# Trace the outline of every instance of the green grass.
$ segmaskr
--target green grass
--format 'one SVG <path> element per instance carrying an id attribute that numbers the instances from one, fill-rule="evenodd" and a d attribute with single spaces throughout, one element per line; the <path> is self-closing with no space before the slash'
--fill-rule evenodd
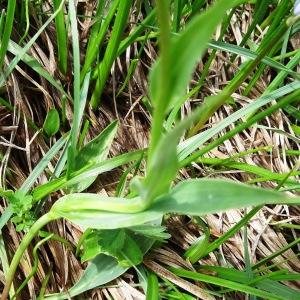
<path id="1" fill-rule="evenodd" d="M 58 62 L 60 71 L 65 75 L 67 74 L 68 60 L 68 48 L 67 37 L 67 33 L 64 16 L 64 6 L 63 6 L 60 11 L 57 15 L 55 19 L 56 33 L 57 38 Z M 59 9 L 61 2 L 64 2 L 61 0 L 55 0 L 54 2 L 53 0 L 54 10 L 55 10 Z"/>
<path id="2" fill-rule="evenodd" d="M 41 2 L 24 1 L 19 7 L 16 1 L 1 2 L 0 31 L 0 116 L 6 123 L 0 128 L 2 148 L 1 153 L 1 179 L 0 194 L 7 202 L 0 219 L 0 248 L 2 268 L 5 278 L 1 299 L 29 298 L 29 294 L 40 299 L 67 299 L 105 285 L 126 273 L 137 274 L 129 284 L 141 283 L 135 287 L 149 299 L 194 299 L 201 292 L 207 299 L 226 298 L 299 299 L 299 292 L 292 283 L 300 279 L 287 252 L 297 255 L 299 223 L 280 211 L 279 222 L 273 222 L 266 228 L 279 232 L 282 244 L 267 256 L 258 250 L 252 253 L 248 250 L 255 243 L 248 238 L 252 220 L 277 205 L 288 207 L 292 218 L 300 201 L 297 156 L 299 152 L 299 106 L 300 88 L 298 69 L 300 53 L 294 46 L 294 38 L 300 29 L 298 17 L 293 15 L 293 1 L 192 0 L 156 1 L 155 6 L 149 1 L 100 1 L 88 5 L 84 2 L 54 0 L 48 8 Z M 67 282 L 68 290 L 53 293 L 53 280 L 63 281 L 52 258 L 62 254 L 49 245 L 50 240 L 66 246 L 72 259 L 77 259 L 84 271 L 76 282 Z M 233 209 L 242 213 L 241 218 L 224 232 L 219 232 L 207 219 L 214 214 L 221 214 L 227 223 L 226 212 Z M 180 224 L 180 231 L 193 238 L 177 242 L 169 223 L 174 215 L 192 221 Z M 148 137 L 148 148 L 132 150 L 130 139 L 139 137 L 137 121 Z M 154 251 L 164 246 L 176 252 L 172 264 Z M 28 150 L 32 142 L 42 154 L 38 163 Z M 50 96 L 45 97 L 32 85 L 31 78 L 40 83 Z M 236 236 L 242 245 L 233 246 L 231 253 L 226 252 Z M 13 145 L 26 145 L 25 153 L 16 152 Z M 113 174 L 114 181 L 110 188 L 103 183 Z M 83 230 L 81 237 L 73 235 L 71 228 Z M 146 262 L 154 258 L 157 270 Z M 24 264 L 24 253 L 33 258 Z M 129 138 L 121 139 L 133 127 Z M 65 235 L 61 220 L 68 226 Z M 8 229 L 15 239 L 7 239 Z M 56 225 L 47 227 L 48 233 L 42 230 L 49 223 Z M 27 179 L 18 180 L 20 173 Z M 5 132 L 10 132 L 10 144 Z M 278 156 L 282 164 L 276 164 Z"/>

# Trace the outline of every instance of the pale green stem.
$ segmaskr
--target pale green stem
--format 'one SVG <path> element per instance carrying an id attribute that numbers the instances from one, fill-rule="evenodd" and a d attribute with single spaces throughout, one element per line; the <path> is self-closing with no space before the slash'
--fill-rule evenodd
<path id="1" fill-rule="evenodd" d="M 160 84 L 159 88 L 158 99 L 155 99 L 156 105 L 153 115 L 153 118 L 151 132 L 151 138 L 149 150 L 149 160 L 151 160 L 153 154 L 163 132 L 163 125 L 165 116 L 165 112 L 167 107 L 168 102 L 167 95 L 167 91 L 171 89 L 171 84 L 170 71 L 172 67 L 171 64 L 171 37 L 170 28 L 169 5 L 169 0 L 160 1 L 162 0 L 156 0 L 157 8 L 157 16 L 159 24 L 160 30 L 159 46 L 160 50 L 161 68 L 159 76 L 160 76 Z"/>
<path id="2" fill-rule="evenodd" d="M 23 239 L 14 256 L 10 265 L 7 275 L 6 282 L 1 298 L 1 300 L 7 300 L 10 288 L 13 282 L 15 275 L 16 270 L 23 255 L 29 245 L 33 239 L 37 234 L 41 228 L 51 221 L 52 221 L 59 218 L 50 212 L 38 219 L 30 229 Z"/>

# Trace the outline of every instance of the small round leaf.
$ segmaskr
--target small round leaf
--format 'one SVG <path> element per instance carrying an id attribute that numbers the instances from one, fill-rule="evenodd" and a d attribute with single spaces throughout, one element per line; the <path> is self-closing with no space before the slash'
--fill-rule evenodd
<path id="1" fill-rule="evenodd" d="M 57 133 L 60 127 L 60 119 L 58 111 L 55 109 L 50 109 L 48 113 L 44 122 L 43 129 L 48 136 L 50 137 Z"/>

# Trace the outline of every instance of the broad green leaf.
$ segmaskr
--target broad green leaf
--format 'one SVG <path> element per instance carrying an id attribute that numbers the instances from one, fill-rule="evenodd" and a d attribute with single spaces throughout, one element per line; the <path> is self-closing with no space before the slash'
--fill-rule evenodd
<path id="1" fill-rule="evenodd" d="M 115 198 L 92 194 L 83 193 L 66 195 L 56 202 L 52 207 L 50 213 L 57 217 L 63 217 L 77 224 L 86 228 L 103 229 L 112 229 L 128 227 L 139 225 L 154 221 L 160 218 L 165 214 L 170 212 L 180 214 L 201 216 L 214 213 L 221 212 L 231 209 L 237 209 L 252 206 L 257 206 L 267 204 L 286 204 L 297 205 L 300 203 L 300 199 L 296 197 L 291 198 L 286 195 L 279 192 L 253 187 L 227 180 L 215 179 L 196 179 L 194 180 L 188 180 L 180 183 L 170 192 L 158 198 L 151 207 L 145 210 L 145 201 L 139 198 L 129 199 Z"/>
<path id="2" fill-rule="evenodd" d="M 79 152 L 76 157 L 75 161 L 74 172 L 78 171 L 83 168 L 89 165 L 95 165 L 102 162 L 106 159 L 110 149 L 113 140 L 116 134 L 118 124 L 116 120 L 109 125 L 95 138 L 86 144 Z M 78 183 L 73 186 L 69 187 L 69 190 L 76 192 L 80 192 L 86 189 L 96 180 L 97 176 L 90 176 L 85 178 L 85 179 Z"/>
<path id="3" fill-rule="evenodd" d="M 262 205 L 265 204 L 276 204 L 281 203 L 292 204 L 296 204 L 300 203 L 300 198 L 291 198 L 279 192 L 258 188 L 227 180 L 219 179 L 195 179 L 181 182 L 168 194 L 158 199 L 151 208 L 151 211 L 162 212 L 171 212 L 190 215 L 205 215 L 225 211 L 229 209 L 237 209 L 245 207 Z"/>
<path id="4" fill-rule="evenodd" d="M 114 257 L 118 260 L 120 254 L 119 250 L 123 248 L 126 234 L 124 229 L 116 229 L 114 230 L 101 230 L 93 231 L 84 239 L 83 244 L 83 254 L 81 257 L 81 261 L 84 262 L 92 259 L 101 253 L 107 255 Z"/>
<path id="5" fill-rule="evenodd" d="M 242 2 L 237 0 L 230 1 L 226 0 L 219 0 L 205 12 L 193 18 L 183 31 L 172 41 L 171 58 L 170 58 L 172 67 L 170 75 L 172 84 L 172 88 L 166 92 L 166 100 L 169 104 L 169 108 L 173 106 L 182 97 L 183 93 L 191 78 L 192 74 L 197 62 L 201 57 L 206 49 L 209 41 L 217 26 L 222 20 L 227 10 Z M 155 106 L 157 105 L 160 84 L 159 83 L 162 66 L 159 59 L 150 73 L 150 94 Z"/>
<path id="6" fill-rule="evenodd" d="M 123 267 L 118 264 L 117 260 L 112 257 L 100 254 L 90 262 L 88 266 L 81 277 L 78 282 L 65 293 L 51 295 L 47 295 L 44 299 L 57 300 L 70 299 L 70 297 L 74 297 L 86 291 L 97 287 L 105 284 L 117 278 L 121 275 L 127 271 L 128 267 Z M 153 244 L 153 240 L 143 237 L 137 237 L 137 242 L 144 255 L 151 248 Z"/>
<path id="7" fill-rule="evenodd" d="M 102 285 L 107 283 L 117 278 L 121 275 L 126 272 L 128 268 L 120 266 L 117 261 L 112 257 L 107 256 L 103 254 L 101 254 L 94 258 L 85 270 L 83 274 L 77 283 L 66 292 L 58 294 L 46 295 L 45 299 L 53 300 L 57 300 L 70 299 L 70 297 L 74 297 L 84 292 Z"/>
<path id="8" fill-rule="evenodd" d="M 56 134 L 58 131 L 60 127 L 60 119 L 59 114 L 57 110 L 53 108 L 54 109 L 50 109 L 49 112 L 48 112 L 44 122 L 43 129 L 48 136 L 50 137 Z"/>
<path id="9" fill-rule="evenodd" d="M 130 231 L 123 229 L 116 229 L 114 230 L 100 230 L 94 231 L 85 239 L 83 243 L 84 253 L 82 257 L 82 262 L 93 259 L 93 258 L 102 253 L 115 258 L 121 266 L 125 267 L 129 267 L 138 264 L 142 262 L 143 255 L 141 250 L 134 239 L 133 235 Z"/>
<path id="10" fill-rule="evenodd" d="M 145 202 L 140 198 L 127 199 L 123 198 L 110 197 L 97 194 L 87 193 L 75 193 L 73 194 L 66 195 L 61 198 L 52 206 L 51 211 L 55 216 L 66 218 L 73 222 L 86 228 L 103 229 L 115 229 L 125 227 L 129 227 L 146 223 L 160 218 L 162 214 L 160 213 L 148 213 L 142 211 L 145 209 Z M 114 219 L 114 223 L 110 221 Z"/>
<path id="11" fill-rule="evenodd" d="M 99 229 L 115 229 L 140 225 L 157 220 L 163 216 L 161 212 L 142 211 L 145 209 L 145 202 L 139 198 L 129 199 L 108 197 L 103 195 L 84 193 L 77 193 L 64 196 L 54 203 L 51 209 L 51 213 L 58 217 L 62 217 L 67 219 L 76 224 L 81 226 L 86 229 L 88 228 Z"/>

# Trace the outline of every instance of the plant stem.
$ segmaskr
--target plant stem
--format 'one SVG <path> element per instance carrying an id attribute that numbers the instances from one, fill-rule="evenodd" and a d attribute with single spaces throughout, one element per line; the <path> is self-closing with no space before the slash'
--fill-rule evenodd
<path id="1" fill-rule="evenodd" d="M 49 212 L 38 219 L 35 223 L 30 229 L 28 233 L 26 234 L 18 248 L 13 258 L 8 271 L 7 275 L 6 282 L 1 298 L 1 300 L 7 300 L 9 291 L 13 281 L 16 270 L 23 255 L 29 245 L 33 239 L 37 234 L 41 228 L 51 221 L 52 221 L 58 218 L 58 217 L 53 214 Z"/>
<path id="2" fill-rule="evenodd" d="M 171 37 L 170 26 L 169 5 L 169 1 L 161 0 L 156 0 L 157 8 L 157 16 L 160 29 L 160 33 L 159 44 L 161 64 L 160 81 L 159 91 L 158 95 L 158 99 L 154 99 L 156 104 L 156 106 L 153 114 L 153 118 L 151 132 L 151 138 L 149 150 L 149 162 L 153 154 L 163 132 L 163 125 L 165 117 L 165 112 L 168 104 L 167 93 L 170 89 L 172 83 L 170 75 L 171 65 Z"/>

